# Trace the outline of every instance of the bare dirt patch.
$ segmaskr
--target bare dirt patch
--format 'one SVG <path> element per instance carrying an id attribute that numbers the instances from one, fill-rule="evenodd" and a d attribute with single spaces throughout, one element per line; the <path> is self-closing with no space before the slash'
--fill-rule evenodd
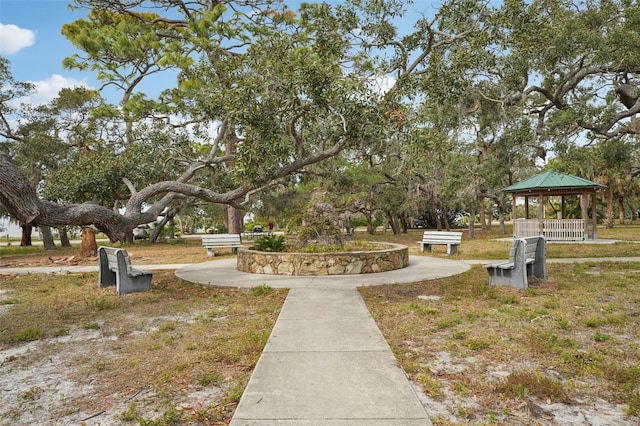
<path id="1" fill-rule="evenodd" d="M 471 424 L 540 425 L 640 425 L 640 280 L 638 263 L 614 264 L 595 262 L 587 264 L 550 265 L 550 281 L 533 283 L 528 291 L 486 286 L 486 272 L 479 267 L 462 276 L 410 285 L 373 287 L 362 290 L 369 307 L 402 367 L 408 373 L 435 425 Z M 96 274 L 65 276 L 0 277 L 0 424 L 85 424 L 90 425 L 131 424 L 225 424 L 229 420 L 285 297 L 279 291 L 260 296 L 244 291 L 203 288 L 182 283 L 170 274 L 156 273 L 153 292 L 117 298 L 112 291 L 98 291 Z M 127 247 L 137 265 L 153 263 L 192 263 L 210 260 L 198 240 L 178 243 Z M 455 258 L 485 258 L 487 246 L 491 256 L 502 258 L 508 254 L 509 243 L 466 239 Z M 52 260 L 74 262 L 75 250 L 48 253 L 2 256 L 0 264 L 45 266 Z M 627 245 L 611 245 L 592 254 L 606 256 L 629 255 Z M 416 234 L 370 238 L 413 245 L 420 239 Z M 551 247 L 563 258 L 582 251 L 568 245 Z M 502 385 L 516 372 L 527 379 L 508 388 Z M 39 295 L 32 310 L 24 309 L 27 294 Z M 16 332 L 36 340 L 14 341 Z M 556 397 L 559 385 L 568 399 Z M 539 382 L 541 391 L 526 387 Z M 87 259 L 84 264 L 97 264 L 97 259 Z M 436 250 L 432 255 L 445 256 Z"/>
<path id="2" fill-rule="evenodd" d="M 640 279 L 637 263 L 620 264 L 603 262 L 596 265 L 584 264 L 563 265 L 548 264 L 550 281 L 533 281 L 527 291 L 519 291 L 509 287 L 487 286 L 486 270 L 478 266 L 460 276 L 413 284 L 362 288 L 360 292 L 400 363 L 422 395 L 422 400 L 435 425 L 472 424 L 545 425 L 640 425 Z"/>
<path id="3" fill-rule="evenodd" d="M 286 292 L 263 288 L 259 291 L 208 288 L 183 282 L 169 272 L 155 272 L 153 291 L 118 297 L 112 289 L 97 289 L 97 274 L 73 275 L 34 275 L 7 277 L 0 283 L 0 358 L 0 424 L 23 425 L 76 424 L 95 425 L 148 424 L 227 424 L 276 319 Z"/>

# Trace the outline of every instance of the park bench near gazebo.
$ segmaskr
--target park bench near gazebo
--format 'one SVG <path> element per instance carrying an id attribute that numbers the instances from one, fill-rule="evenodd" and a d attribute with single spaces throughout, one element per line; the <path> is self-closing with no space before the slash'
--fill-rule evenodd
<path id="1" fill-rule="evenodd" d="M 512 204 L 513 230 L 514 238 L 525 238 L 535 236 L 544 236 L 547 241 L 574 241 L 597 240 L 597 232 L 596 191 L 606 188 L 606 186 L 575 176 L 553 171 L 547 171 L 503 189 L 503 192 L 512 193 Z M 567 218 L 566 203 L 565 196 L 580 196 L 581 218 Z M 546 204 L 550 197 L 557 197 L 561 197 L 561 207 L 556 218 L 545 218 Z M 530 219 L 529 198 L 536 198 L 539 210 L 536 218 Z M 517 218 L 516 209 L 518 197 L 524 197 L 524 218 Z M 589 216 L 589 206 L 591 211 Z"/>

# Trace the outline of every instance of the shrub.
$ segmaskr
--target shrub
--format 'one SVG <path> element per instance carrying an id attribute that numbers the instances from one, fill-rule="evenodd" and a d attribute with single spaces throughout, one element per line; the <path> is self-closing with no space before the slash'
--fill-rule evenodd
<path id="1" fill-rule="evenodd" d="M 44 331 L 36 327 L 26 327 L 16 332 L 13 337 L 13 342 L 24 342 L 35 341 L 41 339 L 44 335 Z"/>
<path id="2" fill-rule="evenodd" d="M 496 385 L 495 390 L 500 393 L 512 398 L 517 397 L 522 398 L 532 395 L 542 399 L 549 399 L 566 403 L 571 402 L 565 390 L 560 382 L 551 378 L 535 372 L 514 372 L 501 382 Z"/>
<path id="3" fill-rule="evenodd" d="M 285 248 L 285 240 L 284 236 L 280 235 L 266 235 L 258 238 L 255 243 L 255 249 L 259 251 L 272 252 L 283 252 Z"/>

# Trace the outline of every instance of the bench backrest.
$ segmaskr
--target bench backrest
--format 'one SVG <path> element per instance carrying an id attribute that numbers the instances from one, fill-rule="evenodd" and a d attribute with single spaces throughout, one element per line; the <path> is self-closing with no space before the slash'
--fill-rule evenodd
<path id="1" fill-rule="evenodd" d="M 519 262 L 530 263 L 527 261 L 532 261 L 529 270 L 529 275 L 542 279 L 547 279 L 546 262 L 546 239 L 542 236 L 515 239 L 512 245 L 510 252 L 509 262 L 517 263 L 516 256 L 519 257 Z"/>
<path id="2" fill-rule="evenodd" d="M 528 259 L 538 260 L 543 253 L 538 250 L 538 246 L 544 244 L 543 237 L 529 237 L 524 239 L 526 243 L 525 250 L 525 258 Z"/>
<path id="3" fill-rule="evenodd" d="M 539 239 L 538 237 L 531 237 L 529 238 L 524 238 L 514 239 L 512 246 L 510 250 L 509 261 L 514 262 L 517 251 L 519 246 L 524 246 L 524 259 L 536 260 L 538 252 L 537 251 Z"/>
<path id="4" fill-rule="evenodd" d="M 460 243 L 462 236 L 462 232 L 457 232 L 451 231 L 453 232 L 439 231 L 424 231 L 423 236 L 423 241 L 439 241 L 443 243 Z"/>
<path id="5" fill-rule="evenodd" d="M 100 247 L 98 251 L 99 251 L 99 258 L 101 263 L 106 261 L 108 269 L 120 269 L 123 265 L 127 271 L 131 271 L 131 261 L 129 255 L 125 249 L 121 249 L 109 247 Z M 118 258 L 122 259 L 120 263 L 118 262 Z"/>
<path id="6" fill-rule="evenodd" d="M 241 238 L 239 234 L 213 234 L 209 235 L 204 235 L 202 238 L 202 245 L 223 245 L 227 244 L 236 245 L 241 245 Z"/>

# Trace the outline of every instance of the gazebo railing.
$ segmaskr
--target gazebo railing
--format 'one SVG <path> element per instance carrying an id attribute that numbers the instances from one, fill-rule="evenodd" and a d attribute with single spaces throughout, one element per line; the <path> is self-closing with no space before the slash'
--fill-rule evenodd
<path id="1" fill-rule="evenodd" d="M 542 233 L 540 226 L 540 220 L 536 219 L 517 219 L 514 225 L 514 237 L 519 238 L 523 238 L 542 235 L 549 241 L 581 241 L 586 239 L 585 230 L 585 221 L 582 219 L 542 219 Z"/>

